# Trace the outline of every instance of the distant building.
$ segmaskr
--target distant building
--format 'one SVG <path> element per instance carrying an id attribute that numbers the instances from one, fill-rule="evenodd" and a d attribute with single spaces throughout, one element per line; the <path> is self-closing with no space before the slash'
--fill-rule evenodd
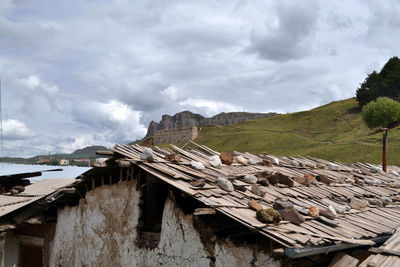
<path id="1" fill-rule="evenodd" d="M 175 130 L 167 130 L 169 129 L 162 130 L 158 130 L 154 131 L 154 143 L 155 145 L 159 144 L 163 144 L 176 143 L 185 142 L 190 140 L 194 140 L 198 135 L 198 128 L 194 126 L 195 127 L 182 128 Z"/>
<path id="2" fill-rule="evenodd" d="M 107 158 L 96 158 L 96 162 L 95 160 L 96 163 L 101 163 L 106 161 L 107 160 L 109 159 Z"/>
<path id="3" fill-rule="evenodd" d="M 90 159 L 88 158 L 83 158 L 81 159 L 75 159 L 73 160 L 75 164 L 77 163 L 81 163 L 77 165 L 82 166 L 83 166 L 83 165 L 91 167 L 90 166 Z"/>
<path id="4" fill-rule="evenodd" d="M 48 159 L 41 159 L 36 162 L 38 164 L 45 164 L 49 163 L 50 160 Z"/>
<path id="5" fill-rule="evenodd" d="M 65 166 L 69 165 L 69 160 L 65 159 L 61 159 L 60 158 L 59 163 L 61 166 Z"/>
<path id="6" fill-rule="evenodd" d="M 90 162 L 90 159 L 88 158 L 84 158 L 82 159 L 76 159 L 73 161 L 78 162 L 86 162 L 86 163 Z"/>

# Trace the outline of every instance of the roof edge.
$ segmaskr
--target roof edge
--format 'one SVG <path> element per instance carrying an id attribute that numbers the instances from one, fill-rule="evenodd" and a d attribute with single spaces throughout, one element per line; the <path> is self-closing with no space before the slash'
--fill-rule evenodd
<path id="1" fill-rule="evenodd" d="M 351 243 L 346 243 L 344 244 L 340 244 L 328 246 L 319 247 L 315 247 L 293 248 L 285 248 L 285 255 L 293 259 L 316 255 L 321 254 L 327 254 L 331 252 L 347 249 L 352 248 L 366 246 L 366 245 L 357 244 Z M 388 235 L 384 236 L 369 239 L 377 244 L 385 243 L 384 242 L 389 239 L 392 235 Z"/>

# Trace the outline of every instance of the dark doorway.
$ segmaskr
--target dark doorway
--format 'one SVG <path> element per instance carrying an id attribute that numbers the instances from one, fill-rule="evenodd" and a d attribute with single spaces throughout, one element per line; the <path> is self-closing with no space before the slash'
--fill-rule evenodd
<path id="1" fill-rule="evenodd" d="M 43 248 L 40 246 L 29 245 L 21 244 L 19 250 L 19 266 L 24 267 L 42 267 L 43 265 Z"/>
<path id="2" fill-rule="evenodd" d="M 159 180 L 158 178 L 149 175 L 144 179 L 142 181 L 141 187 L 142 191 L 141 206 L 141 217 L 139 221 L 139 246 L 142 247 L 155 248 L 158 244 L 160 240 L 161 226 L 162 222 L 162 218 L 164 207 L 168 192 L 168 184 Z"/>

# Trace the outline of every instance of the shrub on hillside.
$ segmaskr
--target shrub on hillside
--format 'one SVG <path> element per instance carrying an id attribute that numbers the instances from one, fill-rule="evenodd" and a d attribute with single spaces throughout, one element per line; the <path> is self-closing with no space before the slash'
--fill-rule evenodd
<path id="1" fill-rule="evenodd" d="M 361 113 L 363 119 L 370 128 L 381 126 L 386 127 L 393 127 L 396 123 L 400 121 L 400 103 L 394 100 L 387 97 L 380 97 L 364 106 L 362 110 L 362 115 Z"/>

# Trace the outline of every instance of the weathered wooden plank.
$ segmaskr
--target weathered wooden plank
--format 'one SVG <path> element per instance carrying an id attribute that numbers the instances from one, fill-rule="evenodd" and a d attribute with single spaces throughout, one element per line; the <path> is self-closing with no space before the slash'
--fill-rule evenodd
<path id="1" fill-rule="evenodd" d="M 369 248 L 369 251 L 374 253 L 390 255 L 399 256 L 400 258 L 400 252 L 398 251 L 382 248 L 380 247 L 381 248 L 370 247 L 372 248 Z"/>
<path id="2" fill-rule="evenodd" d="M 192 196 L 197 195 L 195 194 L 199 193 L 189 187 L 190 186 L 188 183 L 188 186 L 184 186 L 176 181 L 175 181 L 164 174 L 156 170 L 142 164 L 138 166 L 143 169 L 149 173 L 157 177 L 167 183 L 175 187 L 188 194 Z"/>
<path id="3" fill-rule="evenodd" d="M 376 244 L 374 242 L 370 240 L 356 239 L 347 238 L 336 236 L 332 236 L 324 234 L 315 234 L 313 233 L 309 235 L 325 238 L 331 240 L 333 240 L 342 241 L 347 243 L 351 243 L 363 245 L 372 245 Z M 286 230 L 286 232 L 290 232 L 292 230 Z M 301 233 L 302 231 L 300 230 L 297 232 Z M 268 228 L 272 228 L 274 227 L 270 227 Z M 305 234 L 307 234 L 306 231 Z"/>
<path id="4" fill-rule="evenodd" d="M 350 267 L 354 267 L 358 265 L 359 260 L 346 254 L 342 252 L 338 252 L 340 253 L 337 253 L 331 262 L 328 267 L 345 267 L 343 266 Z"/>
<path id="5" fill-rule="evenodd" d="M 212 215 L 216 214 L 216 210 L 213 208 L 196 208 L 193 214 L 194 215 L 198 216 L 203 215 Z"/>

